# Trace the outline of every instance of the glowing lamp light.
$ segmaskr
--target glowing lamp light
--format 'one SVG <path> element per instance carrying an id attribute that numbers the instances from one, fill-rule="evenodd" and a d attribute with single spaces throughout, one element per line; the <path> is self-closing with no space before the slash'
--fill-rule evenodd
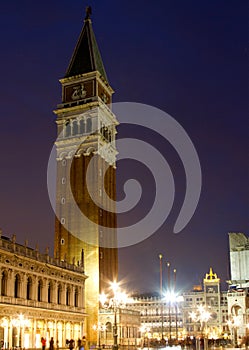
<path id="1" fill-rule="evenodd" d="M 121 291 L 120 292 L 119 284 L 115 281 L 111 283 L 110 283 L 113 294 L 113 297 L 109 298 L 103 293 L 99 295 L 99 300 L 103 308 L 112 308 L 114 313 L 114 320 L 113 335 L 113 339 L 114 343 L 113 346 L 113 350 L 117 350 L 118 348 L 118 338 L 117 317 L 117 309 L 123 307 L 128 303 L 129 299 L 126 293 Z"/>

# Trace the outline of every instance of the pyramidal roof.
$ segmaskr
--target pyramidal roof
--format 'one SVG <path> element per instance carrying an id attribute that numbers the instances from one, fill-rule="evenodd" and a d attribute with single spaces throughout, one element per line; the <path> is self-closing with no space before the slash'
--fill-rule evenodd
<path id="1" fill-rule="evenodd" d="M 92 23 L 90 17 L 91 12 L 91 8 L 87 6 L 86 12 L 86 16 L 84 21 L 84 25 L 75 48 L 71 59 L 65 75 L 65 78 L 83 74 L 95 71 L 99 71 L 103 78 L 108 82 L 107 76 L 104 67 L 103 63 L 98 46 L 96 40 L 92 27 Z"/>

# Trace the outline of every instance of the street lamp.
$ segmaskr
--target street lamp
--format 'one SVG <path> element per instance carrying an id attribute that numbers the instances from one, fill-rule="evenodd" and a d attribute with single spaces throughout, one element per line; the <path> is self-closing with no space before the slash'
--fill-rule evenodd
<path id="1" fill-rule="evenodd" d="M 168 304 L 169 306 L 167 307 L 171 308 L 171 305 L 175 305 L 175 317 L 176 337 L 176 341 L 178 341 L 178 315 L 177 317 L 178 310 L 178 306 L 177 308 L 178 303 L 182 302 L 183 301 L 183 297 L 182 296 L 177 294 L 175 291 L 169 290 L 168 290 L 165 295 L 164 298 Z M 171 337 L 171 324 L 169 326 L 170 333 L 169 336 L 170 341 L 172 340 Z M 170 316 L 169 322 L 171 323 L 171 317 Z"/>
<path id="2" fill-rule="evenodd" d="M 106 330 L 106 326 L 100 323 L 96 324 L 98 325 L 93 325 L 93 330 L 98 332 L 98 343 L 97 345 L 98 349 L 101 349 L 101 340 L 100 342 L 101 335 L 100 337 L 101 333 L 102 332 Z"/>
<path id="3" fill-rule="evenodd" d="M 162 259 L 163 255 L 161 254 L 159 254 L 159 264 L 160 280 L 160 296 L 161 306 L 160 304 L 161 311 L 160 309 L 161 313 L 161 338 L 163 341 L 163 324 L 164 320 L 163 311 L 163 300 L 162 302 L 163 294 L 162 287 L 163 283 L 162 278 Z"/>
<path id="4" fill-rule="evenodd" d="M 99 300 L 103 308 L 109 308 L 113 309 L 114 315 L 113 337 L 113 350 L 117 350 L 118 348 L 118 339 L 117 318 L 117 312 L 118 308 L 122 308 L 126 305 L 128 301 L 128 297 L 126 293 L 120 291 L 118 284 L 119 283 L 113 282 L 112 281 L 111 286 L 113 297 L 112 297 L 108 299 L 106 295 L 103 293 L 99 296 Z"/>
<path id="5" fill-rule="evenodd" d="M 167 262 L 168 280 L 168 290 L 166 294 L 168 295 L 167 302 L 168 300 L 168 309 L 169 327 L 169 344 L 172 345 L 171 342 L 172 339 L 171 338 L 172 329 L 171 328 L 172 324 L 171 323 L 171 311 L 172 293 L 171 286 L 170 269 L 170 262 Z"/>
<path id="6" fill-rule="evenodd" d="M 202 305 L 201 305 L 197 307 L 197 312 L 192 311 L 192 312 L 189 313 L 190 318 L 195 322 L 200 322 L 201 326 L 201 330 L 203 334 L 204 344 L 204 350 L 207 349 L 207 342 L 206 335 L 207 331 L 206 326 L 208 321 L 211 317 L 211 313 Z"/>

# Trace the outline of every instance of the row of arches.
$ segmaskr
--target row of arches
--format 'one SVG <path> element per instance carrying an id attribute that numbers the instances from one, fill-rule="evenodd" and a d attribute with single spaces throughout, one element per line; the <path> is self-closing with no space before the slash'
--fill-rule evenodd
<path id="1" fill-rule="evenodd" d="M 93 131 L 97 131 L 97 125 L 94 125 L 94 129 L 93 126 L 93 121 L 90 117 L 86 119 L 75 119 L 66 121 L 66 122 L 63 126 L 62 130 L 59 129 L 59 137 L 66 138 L 79 135 L 85 135 L 92 133 Z M 108 142 L 112 142 L 113 138 L 113 132 L 111 127 L 104 125 L 101 121 L 99 132 L 102 137 Z"/>
<path id="2" fill-rule="evenodd" d="M 88 119 L 83 119 L 79 120 L 77 119 L 71 120 L 66 122 L 63 129 L 63 136 L 66 137 L 75 136 L 77 135 L 88 134 L 92 132 L 92 119 L 90 118 L 86 118 Z"/>
<path id="3" fill-rule="evenodd" d="M 26 276 L 26 278 L 20 274 L 16 272 L 11 287 L 11 281 L 8 277 L 8 271 L 2 271 L 1 279 L 1 283 L 0 287 L 2 296 L 10 296 L 16 298 L 23 298 L 29 300 L 34 300 L 40 302 L 45 302 L 58 304 L 62 305 L 78 307 L 83 305 L 83 301 L 79 297 L 83 295 L 81 289 L 77 286 L 67 285 L 51 280 L 45 280 L 41 278 L 36 281 L 30 276 Z"/>

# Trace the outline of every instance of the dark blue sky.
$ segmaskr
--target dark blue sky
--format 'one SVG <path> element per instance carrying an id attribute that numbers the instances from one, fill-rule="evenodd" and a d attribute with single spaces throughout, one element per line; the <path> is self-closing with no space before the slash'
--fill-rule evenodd
<path id="1" fill-rule="evenodd" d="M 115 89 L 114 101 L 127 101 L 145 103 L 162 109 L 175 118 L 185 129 L 192 140 L 199 155 L 203 174 L 203 184 L 201 198 L 194 217 L 182 233 L 176 235 L 171 232 L 183 199 L 184 187 L 184 173 L 176 156 L 161 139 L 138 130 L 140 137 L 150 141 L 168 157 L 176 178 L 177 200 L 170 216 L 161 229 L 145 242 L 120 250 L 120 278 L 126 277 L 127 285 L 135 289 L 156 290 L 159 284 L 159 253 L 177 269 L 178 286 L 184 288 L 200 281 L 211 265 L 225 283 L 229 276 L 228 243 L 228 231 L 248 232 L 249 184 L 248 151 L 248 1 L 189 1 L 181 0 L 167 1 L 110 1 L 91 1 L 93 26 L 111 86 Z M 1 54 L 1 117 L 0 140 L 1 151 L 0 212 L 0 225 L 6 235 L 16 234 L 20 244 L 26 237 L 33 247 L 38 241 L 42 250 L 49 244 L 52 254 L 54 218 L 47 194 L 46 175 L 48 157 L 56 135 L 53 110 L 60 101 L 60 85 L 58 81 L 64 74 L 83 24 L 84 12 L 87 2 L 80 0 L 59 0 L 36 2 L 30 0 L 1 2 L 0 9 Z M 120 184 L 130 172 L 121 163 L 117 173 Z M 127 131 L 122 129 L 120 135 L 126 135 Z"/>

